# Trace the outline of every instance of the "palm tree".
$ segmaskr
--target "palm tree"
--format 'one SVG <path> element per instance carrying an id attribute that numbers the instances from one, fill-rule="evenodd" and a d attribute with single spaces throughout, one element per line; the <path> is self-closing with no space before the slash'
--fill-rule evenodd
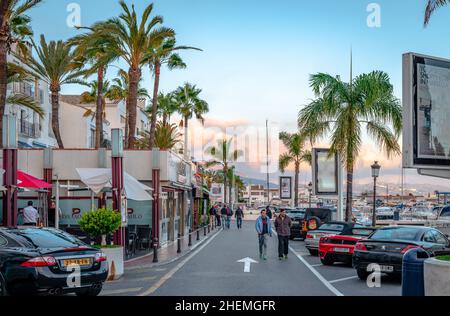
<path id="1" fill-rule="evenodd" d="M 188 130 L 189 120 L 195 115 L 196 118 L 204 122 L 204 118 L 203 115 L 209 111 L 208 103 L 200 98 L 202 90 L 197 88 L 196 86 L 189 83 L 185 83 L 184 86 L 179 87 L 174 93 L 178 107 L 178 112 L 182 115 L 183 119 L 184 133 L 184 154 L 187 159 L 188 151 L 187 153 L 188 145 Z"/>
<path id="2" fill-rule="evenodd" d="M 96 36 L 102 38 L 107 38 L 106 44 L 106 50 L 118 58 L 124 61 L 129 67 L 128 73 L 129 79 L 129 91 L 127 101 L 127 110 L 126 147 L 130 149 L 134 149 L 137 111 L 138 88 L 142 74 L 141 67 L 149 62 L 150 58 L 149 49 L 149 45 L 153 45 L 149 39 L 155 42 L 160 41 L 168 36 L 174 36 L 174 30 L 163 27 L 155 28 L 164 21 L 161 16 L 150 17 L 153 10 L 153 4 L 149 4 L 144 10 L 140 19 L 138 17 L 133 4 L 130 9 L 125 2 L 122 0 L 119 3 L 123 11 L 118 18 L 112 18 L 104 22 L 97 23 L 93 27 L 96 31 Z"/>
<path id="3" fill-rule="evenodd" d="M 354 165 L 362 145 L 362 129 L 365 125 L 367 132 L 386 153 L 390 157 L 401 152 L 397 141 L 402 129 L 402 109 L 399 101 L 393 94 L 393 87 L 387 74 L 380 71 L 375 71 L 368 74 L 363 74 L 353 79 L 348 83 L 344 82 L 338 77 L 334 77 L 328 74 L 320 73 L 311 76 L 310 83 L 317 98 L 299 112 L 299 126 L 301 131 L 311 137 L 312 143 L 319 138 L 331 133 L 331 154 L 338 154 L 346 167 L 347 175 L 347 187 L 346 220 L 350 221 L 352 217 L 353 176 Z"/>
<path id="4" fill-rule="evenodd" d="M 95 137 L 95 148 L 100 148 L 103 143 L 103 125 L 104 115 L 102 115 L 104 106 L 104 94 L 108 90 L 103 87 L 106 83 L 104 79 L 108 65 L 117 57 L 107 49 L 107 44 L 110 37 L 103 37 L 97 36 L 98 30 L 90 27 L 76 27 L 79 29 L 88 29 L 89 32 L 76 36 L 69 40 L 69 45 L 75 46 L 76 61 L 83 67 L 83 65 L 88 64 L 89 66 L 84 77 L 88 77 L 93 74 L 97 74 L 96 87 L 97 85 L 95 99 L 88 103 L 96 103 L 96 110 L 91 114 L 95 115 L 96 126 Z"/>
<path id="5" fill-rule="evenodd" d="M 438 9 L 449 4 L 450 4 L 450 1 L 448 0 L 428 0 L 425 13 L 424 21 L 424 25 L 426 26 L 429 24 L 432 14 Z"/>
<path id="6" fill-rule="evenodd" d="M 224 189 L 224 202 L 227 203 L 227 185 L 228 171 L 233 163 L 237 161 L 244 153 L 240 150 L 231 150 L 231 145 L 232 139 L 228 140 L 225 139 L 218 141 L 217 146 L 213 146 L 206 149 L 206 154 L 211 156 L 213 160 L 211 160 L 206 163 L 206 167 L 209 168 L 215 166 L 222 166 L 223 177 Z"/>
<path id="7" fill-rule="evenodd" d="M 30 26 L 31 19 L 26 13 L 31 9 L 37 6 L 43 0 L 25 0 L 21 1 L 17 0 L 2 0 L 0 3 L 0 147 L 2 147 L 3 120 L 3 116 L 5 112 L 8 80 L 8 67 L 7 56 L 11 49 L 12 45 L 17 45 L 18 50 L 25 54 L 27 53 L 27 47 L 24 42 L 25 38 L 34 35 Z"/>
<path id="8" fill-rule="evenodd" d="M 97 102 L 99 94 L 101 97 L 101 104 L 100 113 L 99 113 L 102 118 L 101 122 L 102 126 L 100 139 L 103 143 L 103 121 L 106 116 L 106 99 L 113 99 L 113 91 L 110 82 L 107 80 L 102 83 L 101 82 L 102 90 L 104 90 L 100 93 L 98 92 L 99 88 L 99 83 L 95 80 L 90 83 L 89 85 L 91 89 L 90 91 L 87 91 L 81 94 L 81 104 L 92 104 Z M 95 117 L 97 125 L 98 110 L 99 112 L 98 106 L 96 106 L 95 110 L 89 109 L 84 113 L 84 117 Z"/>
<path id="9" fill-rule="evenodd" d="M 35 112 L 42 118 L 45 115 L 44 110 L 39 103 L 33 98 L 23 94 L 19 93 L 14 94 L 10 95 L 6 98 L 6 103 L 13 106 L 20 106 L 28 108 Z M 27 70 L 19 65 L 12 63 L 8 63 L 8 75 L 7 80 L 8 84 L 20 83 L 28 81 L 32 82 L 33 81 L 32 77 Z"/>
<path id="10" fill-rule="evenodd" d="M 176 124 L 173 124 L 158 122 L 156 127 L 155 134 L 155 141 L 154 145 L 161 150 L 166 151 L 173 149 L 180 141 L 181 135 L 178 131 L 178 128 Z M 142 150 L 150 150 L 150 137 L 149 132 L 145 131 L 141 133 L 142 138 L 137 140 L 136 144 L 136 148 Z"/>
<path id="11" fill-rule="evenodd" d="M 311 165 L 312 158 L 311 151 L 305 150 L 305 146 L 307 141 L 307 136 L 299 133 L 292 134 L 283 132 L 278 136 L 288 151 L 280 155 L 279 160 L 279 168 L 282 173 L 285 173 L 286 168 L 293 163 L 295 167 L 294 195 L 294 203 L 297 208 L 298 205 L 299 181 L 300 166 L 302 162 L 306 162 Z"/>
<path id="12" fill-rule="evenodd" d="M 79 69 L 74 62 L 76 56 L 67 42 L 61 41 L 51 41 L 47 43 L 44 35 L 40 36 L 40 47 L 33 42 L 33 46 L 37 54 L 37 59 L 31 56 L 21 57 L 22 61 L 29 66 L 33 75 L 44 81 L 49 85 L 51 94 L 52 114 L 52 129 L 58 144 L 59 148 L 63 149 L 64 147 L 59 128 L 59 95 L 62 85 L 69 84 L 81 84 L 86 85 L 85 81 L 78 79 L 84 75 L 84 71 Z"/>
<path id="13" fill-rule="evenodd" d="M 190 49 L 197 50 L 201 50 L 197 48 L 185 46 L 177 46 L 175 37 L 173 35 L 162 40 L 154 40 L 150 38 L 149 52 L 149 62 L 151 70 L 154 75 L 154 83 L 152 105 L 150 136 L 150 148 L 153 148 L 154 142 L 154 137 L 157 118 L 158 102 L 158 98 L 161 68 L 161 67 L 166 64 L 169 70 L 186 68 L 186 65 L 177 51 Z"/>
<path id="14" fill-rule="evenodd" d="M 165 93 L 160 92 L 158 95 L 158 105 L 157 118 L 160 118 L 162 123 L 165 124 L 170 123 L 171 119 L 171 116 L 178 111 L 178 105 L 175 98 L 173 93 L 163 94 Z M 151 117 L 153 116 L 152 113 L 152 106 L 149 106 L 146 110 L 147 114 Z"/>

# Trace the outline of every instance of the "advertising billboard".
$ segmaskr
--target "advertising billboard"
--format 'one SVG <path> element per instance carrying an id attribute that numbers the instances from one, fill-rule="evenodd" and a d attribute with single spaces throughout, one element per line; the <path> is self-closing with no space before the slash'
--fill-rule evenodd
<path id="1" fill-rule="evenodd" d="M 403 106 L 404 110 L 403 151 L 403 163 L 405 168 L 450 169 L 450 60 L 411 53 L 403 55 Z"/>
<path id="2" fill-rule="evenodd" d="M 280 177 L 280 199 L 283 200 L 288 200 L 292 199 L 292 177 Z"/>
<path id="3" fill-rule="evenodd" d="M 339 167 L 337 154 L 330 157 L 330 153 L 329 149 L 313 149 L 313 161 L 312 165 L 313 171 L 313 194 L 317 196 L 321 196 L 338 195 L 338 167 Z"/>

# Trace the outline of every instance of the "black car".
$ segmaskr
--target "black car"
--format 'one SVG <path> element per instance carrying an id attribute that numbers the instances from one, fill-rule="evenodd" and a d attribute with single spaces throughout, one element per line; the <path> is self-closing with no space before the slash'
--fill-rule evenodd
<path id="1" fill-rule="evenodd" d="M 61 295 L 67 293 L 75 293 L 79 296 L 96 296 L 101 292 L 103 284 L 107 280 L 108 270 L 107 258 L 101 251 L 88 246 L 76 238 L 62 231 L 50 228 L 0 228 L 0 295 Z"/>
<path id="2" fill-rule="evenodd" d="M 447 237 L 439 231 L 433 228 L 416 226 L 393 226 L 379 229 L 369 236 L 368 238 L 357 243 L 355 249 L 353 256 L 353 267 L 356 269 L 358 277 L 365 281 L 372 271 L 367 271 L 370 264 L 378 264 L 380 268 L 381 272 L 393 275 L 401 275 L 403 259 L 404 254 L 411 249 L 416 248 L 421 248 L 427 251 L 430 256 L 434 256 L 450 254 L 450 243 Z"/>
<path id="3" fill-rule="evenodd" d="M 300 222 L 301 229 L 299 238 L 304 239 L 306 238 L 308 231 L 317 229 L 319 227 L 323 224 L 332 221 L 332 217 L 333 211 L 328 208 L 305 208 L 305 214 L 304 218 Z"/>
<path id="4" fill-rule="evenodd" d="M 302 222 L 305 217 L 306 213 L 306 209 L 296 208 L 280 208 L 280 210 L 285 209 L 286 211 L 287 216 L 291 217 L 292 222 L 290 239 L 293 240 L 296 238 L 301 238 L 302 234 Z"/>

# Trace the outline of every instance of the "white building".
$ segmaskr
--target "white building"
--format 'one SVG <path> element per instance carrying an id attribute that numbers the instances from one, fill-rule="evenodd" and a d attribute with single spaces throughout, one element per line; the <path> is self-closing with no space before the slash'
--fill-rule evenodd
<path id="1" fill-rule="evenodd" d="M 12 106 L 7 104 L 4 114 L 14 114 L 17 118 L 18 144 L 20 148 L 38 148 L 57 147 L 57 143 L 53 134 L 51 126 L 51 117 L 52 113 L 49 92 L 49 88 L 48 84 L 41 80 L 36 80 L 33 82 L 24 82 L 9 84 L 8 86 L 7 95 L 20 94 L 33 98 L 39 102 L 45 113 L 43 118 L 29 109 L 21 106 Z M 8 62 L 14 63 L 26 68 L 26 66 L 13 56 L 8 54 Z"/>
<path id="2" fill-rule="evenodd" d="M 259 206 L 263 206 L 267 205 L 267 191 L 266 186 L 262 185 L 251 185 L 251 184 L 246 186 L 246 189 L 244 193 L 243 198 L 250 205 L 258 207 Z M 278 200 L 279 198 L 279 188 L 270 188 L 269 193 L 269 201 Z"/>
<path id="3" fill-rule="evenodd" d="M 95 111 L 96 104 L 81 104 L 81 95 L 61 95 L 60 100 L 60 127 L 63 143 L 66 148 L 95 148 L 95 117 L 82 117 L 87 110 Z M 103 129 L 105 140 L 111 141 L 111 129 L 121 128 L 125 134 L 126 112 L 126 101 L 115 101 L 107 100 L 106 109 L 106 116 Z M 137 108 L 136 137 L 138 138 L 143 131 L 149 131 L 150 127 L 149 120 L 145 111 L 145 99 L 139 99 Z"/>

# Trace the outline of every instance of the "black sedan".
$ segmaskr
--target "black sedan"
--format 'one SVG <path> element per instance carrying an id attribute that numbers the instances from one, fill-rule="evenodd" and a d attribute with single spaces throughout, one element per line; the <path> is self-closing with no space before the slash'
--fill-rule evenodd
<path id="1" fill-rule="evenodd" d="M 431 256 L 450 254 L 450 243 L 447 237 L 439 231 L 435 229 L 427 227 L 407 226 L 393 226 L 383 228 L 376 231 L 367 238 L 357 243 L 353 256 L 353 267 L 356 269 L 358 277 L 362 280 L 367 280 L 367 278 L 372 271 L 368 271 L 369 265 L 374 264 L 378 265 L 380 272 L 399 276 L 402 272 L 403 255 L 412 248 L 422 248 Z"/>
<path id="2" fill-rule="evenodd" d="M 61 295 L 67 293 L 75 293 L 80 296 L 96 296 L 101 292 L 103 284 L 106 280 L 108 273 L 107 259 L 101 251 L 90 247 L 71 235 L 59 230 L 48 228 L 0 228 L 0 295 Z"/>

